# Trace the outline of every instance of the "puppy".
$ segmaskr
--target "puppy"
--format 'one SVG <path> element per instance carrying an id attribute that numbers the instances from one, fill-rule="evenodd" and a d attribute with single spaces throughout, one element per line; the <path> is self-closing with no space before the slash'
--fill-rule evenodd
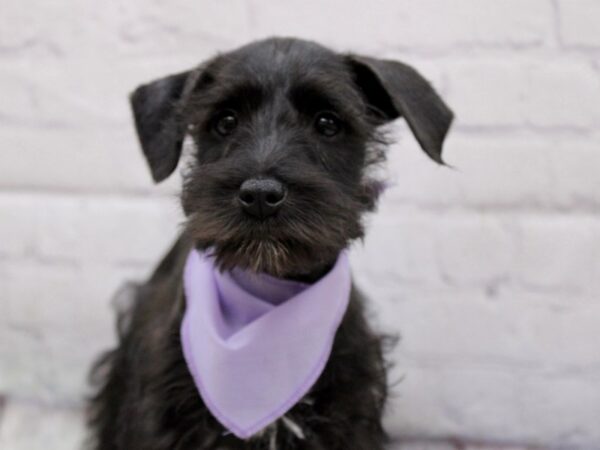
<path id="1" fill-rule="evenodd" d="M 351 284 L 345 248 L 364 235 L 362 217 L 374 208 L 384 183 L 373 176 L 373 168 L 384 161 L 385 140 L 379 127 L 402 116 L 423 149 L 434 162 L 442 163 L 442 144 L 454 116 L 426 80 L 412 68 L 399 62 L 335 52 L 315 43 L 296 39 L 270 38 L 215 57 L 193 69 L 140 86 L 130 97 L 138 136 L 154 180 L 160 183 L 176 169 L 186 137 L 195 149 L 185 170 L 181 201 L 186 218 L 182 234 L 146 283 L 134 287 L 132 306 L 121 313 L 118 322 L 119 346 L 99 359 L 92 374 L 99 391 L 89 404 L 92 448 L 99 450 L 233 449 L 382 450 L 386 438 L 381 422 L 387 391 L 382 336 L 372 331 L 365 319 L 363 295 Z"/>

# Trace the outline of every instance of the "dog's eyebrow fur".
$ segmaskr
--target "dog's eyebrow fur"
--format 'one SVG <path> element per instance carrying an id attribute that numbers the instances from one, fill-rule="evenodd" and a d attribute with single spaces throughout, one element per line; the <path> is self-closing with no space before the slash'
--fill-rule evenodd
<path id="1" fill-rule="evenodd" d="M 213 82 L 204 88 L 195 90 L 190 103 L 191 103 L 192 109 L 197 107 L 204 108 L 209 108 L 214 110 L 227 109 L 232 109 L 238 111 L 250 111 L 258 108 L 264 99 L 264 94 L 263 90 L 259 85 L 248 82 L 239 84 L 221 82 L 217 83 Z"/>
<path id="2" fill-rule="evenodd" d="M 304 82 L 293 86 L 289 93 L 290 99 L 299 110 L 313 113 L 325 109 L 330 109 L 344 113 L 352 113 L 346 105 L 329 92 L 323 89 L 314 82 Z"/>
<path id="3" fill-rule="evenodd" d="M 289 98 L 294 105 L 299 111 L 308 115 L 312 115 L 325 110 L 329 110 L 338 114 L 348 123 L 354 128 L 360 129 L 362 113 L 359 106 L 347 101 L 348 95 L 339 85 L 335 86 L 331 85 L 327 88 L 323 88 L 322 83 L 317 83 L 309 81 L 304 81 L 293 86 L 289 92 Z M 361 102 L 358 96 L 356 101 Z"/>
<path id="4" fill-rule="evenodd" d="M 253 110 L 258 108 L 263 99 L 264 95 L 262 88 L 257 85 L 248 83 L 247 83 L 226 87 L 223 91 L 219 92 L 218 98 L 213 98 L 216 100 L 214 104 L 216 108 L 231 108 L 237 110 Z"/>

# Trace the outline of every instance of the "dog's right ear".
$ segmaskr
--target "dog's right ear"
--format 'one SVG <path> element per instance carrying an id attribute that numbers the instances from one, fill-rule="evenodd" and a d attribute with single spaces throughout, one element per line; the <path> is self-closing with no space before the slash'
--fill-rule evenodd
<path id="1" fill-rule="evenodd" d="M 176 74 L 139 86 L 130 96 L 130 101 L 133 113 L 137 134 L 144 154 L 150 168 L 153 179 L 157 183 L 167 178 L 176 168 L 180 157 L 185 131 L 185 127 L 180 118 L 180 112 L 184 98 L 194 71 L 187 71 Z"/>

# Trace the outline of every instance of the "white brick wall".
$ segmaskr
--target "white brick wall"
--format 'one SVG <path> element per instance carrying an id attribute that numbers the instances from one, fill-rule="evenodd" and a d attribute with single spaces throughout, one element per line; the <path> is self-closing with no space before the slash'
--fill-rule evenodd
<path id="1" fill-rule="evenodd" d="M 225 0 L 214 2 L 141 0 L 92 2 L 69 0 L 0 1 L 0 399 L 0 449 L 76 448 L 81 436 L 79 407 L 87 391 L 84 376 L 94 355 L 114 341 L 110 297 L 124 280 L 143 278 L 174 237 L 180 217 L 175 195 L 178 176 L 159 187 L 152 186 L 133 133 L 126 95 L 137 83 L 193 65 L 214 53 L 270 34 L 305 36 L 339 48 L 404 60 L 418 68 L 438 87 L 458 115 L 446 148 L 446 158 L 457 170 L 437 167 L 421 153 L 403 122 L 395 127 L 400 142 L 390 150 L 390 173 L 396 185 L 386 193 L 363 247 L 356 246 L 353 260 L 357 280 L 372 296 L 374 320 L 387 330 L 400 332 L 403 338 L 393 355 L 396 367 L 391 377 L 404 380 L 395 388 L 386 424 L 405 450 L 474 448 L 534 446 L 600 449 L 600 93 L 600 0 L 379 0 L 368 3 L 348 0 L 312 1 Z"/>

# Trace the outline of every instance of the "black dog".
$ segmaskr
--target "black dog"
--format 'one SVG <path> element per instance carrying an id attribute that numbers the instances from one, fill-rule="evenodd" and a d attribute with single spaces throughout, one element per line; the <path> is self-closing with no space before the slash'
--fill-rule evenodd
<path id="1" fill-rule="evenodd" d="M 146 283 L 136 287 L 132 307 L 119 317 L 120 346 L 99 360 L 92 376 L 100 387 L 90 406 L 90 422 L 94 432 L 93 448 L 100 450 L 227 449 L 281 449 L 382 450 L 386 438 L 380 421 L 386 398 L 386 376 L 381 336 L 371 331 L 365 319 L 361 294 L 353 287 L 349 307 L 338 330 L 327 366 L 307 397 L 287 412 L 288 421 L 279 421 L 246 441 L 231 435 L 210 413 L 199 396 L 182 355 L 179 331 L 185 304 L 182 286 L 182 269 L 190 248 L 211 249 L 221 270 L 239 267 L 280 277 L 312 282 L 328 271 L 342 249 L 363 236 L 362 215 L 374 209 L 382 183 L 370 177 L 370 168 L 384 160 L 384 141 L 378 126 L 403 116 L 425 152 L 440 164 L 443 141 L 452 120 L 452 113 L 429 85 L 415 70 L 399 62 L 340 54 L 308 41 L 275 38 L 257 42 L 216 57 L 196 68 L 141 86 L 130 96 L 139 139 L 156 183 L 175 171 L 186 135 L 193 139 L 196 154 L 184 173 L 182 204 L 187 218 L 183 234 Z"/>

